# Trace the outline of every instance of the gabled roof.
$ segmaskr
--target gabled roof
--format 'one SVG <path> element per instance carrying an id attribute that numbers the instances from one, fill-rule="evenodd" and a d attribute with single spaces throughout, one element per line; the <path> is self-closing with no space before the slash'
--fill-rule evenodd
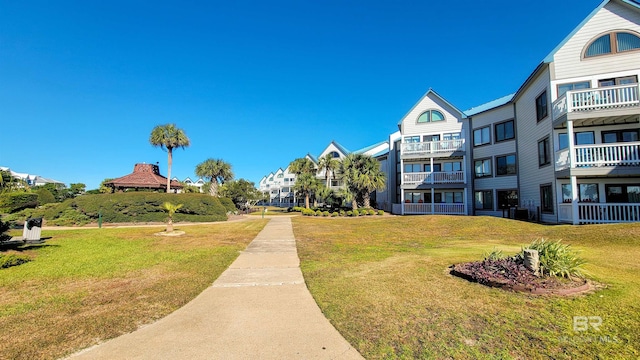
<path id="1" fill-rule="evenodd" d="M 401 125 L 403 120 L 415 109 L 417 105 L 421 103 L 423 99 L 427 97 L 430 94 L 432 94 L 454 110 L 459 113 L 459 114 L 462 118 L 466 118 L 466 115 L 460 110 L 437 93 L 431 88 L 430 87 L 427 91 L 401 119 L 399 120 L 398 125 L 399 126 Z"/>
<path id="2" fill-rule="evenodd" d="M 388 154 L 389 152 L 389 148 L 385 148 L 387 149 L 380 151 L 380 152 L 373 155 L 372 156 L 373 158 L 377 158 Z"/>
<path id="3" fill-rule="evenodd" d="M 469 109 L 464 112 L 467 116 L 472 116 L 492 109 L 506 104 L 510 102 L 513 98 L 514 94 L 510 94 L 505 96 L 486 103 Z"/>
<path id="4" fill-rule="evenodd" d="M 318 164 L 318 160 L 312 155 L 308 153 L 307 153 L 305 157 L 308 158 L 317 165 Z"/>
<path id="5" fill-rule="evenodd" d="M 329 144 L 332 144 L 345 155 L 347 155 L 351 152 L 338 143 L 336 141 L 332 140 L 333 141 Z"/>
<path id="6" fill-rule="evenodd" d="M 554 56 L 560 48 L 561 48 L 590 20 L 605 6 L 612 0 L 605 0 L 600 3 L 600 5 L 593 10 L 588 16 L 584 18 L 582 22 L 580 23 L 543 59 L 543 63 L 549 63 L 553 61 Z M 638 9 L 640 9 L 640 3 L 636 1 L 630 0 L 616 0 L 629 5 Z"/>

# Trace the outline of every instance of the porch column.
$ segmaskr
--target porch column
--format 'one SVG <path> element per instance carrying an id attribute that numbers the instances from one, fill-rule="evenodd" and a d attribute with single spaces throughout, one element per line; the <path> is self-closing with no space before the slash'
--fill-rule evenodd
<path id="1" fill-rule="evenodd" d="M 401 207 L 401 215 L 404 215 L 405 209 L 405 201 L 404 192 L 405 192 L 402 186 L 403 183 L 404 185 L 404 162 L 401 156 L 400 161 L 400 176 L 401 174 L 400 180 L 401 184 L 400 185 L 401 199 L 400 203 Z"/>
<path id="2" fill-rule="evenodd" d="M 467 189 L 465 186 L 463 195 L 464 213 L 466 215 L 468 215 L 467 193 Z"/>
<path id="3" fill-rule="evenodd" d="M 575 142 L 573 125 L 573 121 L 571 120 L 567 120 L 567 129 L 568 147 L 570 162 L 570 168 L 574 168 L 576 163 Z"/>
<path id="4" fill-rule="evenodd" d="M 578 205 L 579 197 L 577 179 L 576 175 L 570 175 L 571 188 L 572 198 L 572 223 L 576 226 L 579 222 Z M 570 167 L 569 171 L 571 172 L 574 167 L 575 169 L 576 163 L 575 142 L 573 124 L 573 120 L 567 120 L 567 129 L 568 147 L 570 163 Z"/>
<path id="5" fill-rule="evenodd" d="M 577 177 L 573 175 L 571 176 L 570 177 L 571 186 L 572 200 L 572 216 L 573 224 L 575 225 L 579 224 L 578 204 L 579 198 L 578 190 Z"/>
<path id="6" fill-rule="evenodd" d="M 431 214 L 435 214 L 434 199 L 435 201 L 435 191 L 433 187 L 431 189 Z M 433 164 L 433 160 L 432 158 L 432 162 Z"/>

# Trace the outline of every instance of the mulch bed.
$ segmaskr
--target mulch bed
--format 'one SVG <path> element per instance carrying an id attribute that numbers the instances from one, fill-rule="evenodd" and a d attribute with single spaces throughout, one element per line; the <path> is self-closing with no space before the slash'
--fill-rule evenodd
<path id="1" fill-rule="evenodd" d="M 476 282 L 488 286 L 514 291 L 535 294 L 561 295 L 563 296 L 583 293 L 594 289 L 594 285 L 590 282 L 584 279 L 570 279 L 554 277 L 539 277 L 529 270 L 522 264 L 510 259 L 500 259 L 496 260 L 488 260 L 452 265 L 450 268 L 450 274 L 460 277 L 469 281 Z"/>

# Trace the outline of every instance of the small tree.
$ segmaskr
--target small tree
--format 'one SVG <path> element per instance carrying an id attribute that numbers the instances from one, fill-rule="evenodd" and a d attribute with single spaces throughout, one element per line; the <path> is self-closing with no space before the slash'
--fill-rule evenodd
<path id="1" fill-rule="evenodd" d="M 166 212 L 167 210 L 168 216 L 167 227 L 166 232 L 173 232 L 174 228 L 173 227 L 173 216 L 177 211 L 179 209 L 183 206 L 183 204 L 179 204 L 175 205 L 169 202 L 164 202 L 163 204 L 163 208 Z"/>
<path id="2" fill-rule="evenodd" d="M 224 197 L 230 198 L 238 209 L 245 210 L 251 209 L 255 204 L 264 199 L 264 194 L 255 188 L 255 184 L 254 183 L 244 179 L 240 179 L 236 181 L 230 181 L 221 186 L 219 190 L 220 195 Z"/>
<path id="3" fill-rule="evenodd" d="M 10 227 L 8 222 L 2 222 L 0 219 L 0 243 L 7 241 L 11 239 L 11 236 L 6 233 L 9 231 Z"/>

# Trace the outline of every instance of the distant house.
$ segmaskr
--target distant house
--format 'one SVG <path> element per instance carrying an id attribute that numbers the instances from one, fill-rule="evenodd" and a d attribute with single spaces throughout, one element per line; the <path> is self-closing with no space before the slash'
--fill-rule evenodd
<path id="1" fill-rule="evenodd" d="M 194 181 L 189 177 L 188 177 L 181 181 L 176 177 L 172 177 L 172 181 L 176 181 L 180 182 L 184 185 L 193 186 L 198 188 L 201 193 L 203 192 L 202 188 L 207 183 L 201 178 L 197 179 L 199 180 Z"/>
<path id="2" fill-rule="evenodd" d="M 105 185 L 111 187 L 116 191 L 120 191 L 144 189 L 149 189 L 166 190 L 167 178 L 160 174 L 158 165 L 142 163 L 137 163 L 134 167 L 133 173 L 117 178 L 105 183 Z M 177 192 L 183 188 L 183 185 L 177 181 L 171 179 L 170 189 Z"/>
<path id="3" fill-rule="evenodd" d="M 7 167 L 0 166 L 0 170 L 10 172 L 11 176 L 15 178 L 23 181 L 29 186 L 39 186 L 44 185 L 50 183 L 55 184 L 64 185 L 64 183 L 56 180 L 43 177 L 42 176 L 25 173 L 19 173 L 14 171 Z"/>

